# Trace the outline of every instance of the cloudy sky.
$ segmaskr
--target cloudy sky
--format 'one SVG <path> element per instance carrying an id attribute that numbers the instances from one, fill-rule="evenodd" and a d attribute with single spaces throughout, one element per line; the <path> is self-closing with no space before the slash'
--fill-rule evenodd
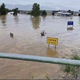
<path id="1" fill-rule="evenodd" d="M 66 8 L 66 9 L 79 10 L 80 8 L 80 0 L 0 0 L 0 4 L 3 3 L 8 4 L 12 4 L 16 5 L 14 4 L 27 5 L 32 5 L 34 3 L 38 3 L 42 6 L 53 7 L 51 8 L 56 7 L 56 9 L 64 8 L 62 9 Z"/>

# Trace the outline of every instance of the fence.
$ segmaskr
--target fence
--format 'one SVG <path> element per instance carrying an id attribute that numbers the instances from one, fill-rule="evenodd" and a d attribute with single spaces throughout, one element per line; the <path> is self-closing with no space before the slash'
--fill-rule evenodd
<path id="1" fill-rule="evenodd" d="M 76 60 L 64 59 L 58 58 L 44 57 L 39 56 L 27 55 L 15 54 L 1 53 L 0 54 L 0 58 L 9 59 L 21 60 L 25 61 L 29 61 L 40 62 L 47 63 L 58 64 L 67 65 L 80 66 L 80 60 Z"/>

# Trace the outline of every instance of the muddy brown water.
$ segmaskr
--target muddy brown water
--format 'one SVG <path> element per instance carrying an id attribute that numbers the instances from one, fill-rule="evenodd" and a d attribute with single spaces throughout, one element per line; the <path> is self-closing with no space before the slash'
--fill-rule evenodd
<path id="1" fill-rule="evenodd" d="M 35 55 L 40 56 L 55 57 L 64 58 L 62 57 L 69 58 L 74 54 L 76 53 L 80 54 L 80 18 L 78 17 L 59 17 L 55 16 L 37 17 L 32 17 L 28 15 L 26 15 L 18 14 L 18 16 L 14 16 L 9 14 L 6 16 L 1 16 L 0 19 L 0 52 L 6 53 L 10 53 L 12 54 L 16 53 L 18 54 Z M 22 61 L 13 60 L 5 59 L 0 59 L 0 79 L 31 79 L 33 76 L 36 79 L 45 79 L 47 74 L 50 78 L 55 78 L 55 79 L 63 77 L 65 73 L 62 71 L 60 65 L 56 64 L 50 64 L 34 62 Z M 48 48 L 48 46 L 46 42 L 47 37 L 51 37 L 58 38 L 58 45 L 56 50 L 54 45 L 50 45 L 50 48 Z M 74 21 L 74 29 L 70 30 L 67 30 L 67 21 Z M 46 33 L 47 34 L 43 37 L 42 38 L 40 34 L 44 29 Z M 10 36 L 10 32 L 14 34 L 14 36 L 12 39 Z"/>

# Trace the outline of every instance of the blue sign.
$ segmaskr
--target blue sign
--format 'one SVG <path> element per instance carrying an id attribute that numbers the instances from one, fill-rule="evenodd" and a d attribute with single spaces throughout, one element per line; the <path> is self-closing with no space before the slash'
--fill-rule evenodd
<path id="1" fill-rule="evenodd" d="M 67 25 L 74 25 L 74 22 L 72 21 L 68 21 Z"/>

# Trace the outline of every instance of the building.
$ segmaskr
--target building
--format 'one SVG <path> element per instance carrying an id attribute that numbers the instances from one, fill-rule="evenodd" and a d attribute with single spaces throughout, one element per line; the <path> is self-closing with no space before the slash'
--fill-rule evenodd
<path id="1" fill-rule="evenodd" d="M 62 11 L 55 13 L 59 16 L 71 16 L 72 14 L 66 11 Z"/>
<path id="2" fill-rule="evenodd" d="M 56 11 L 52 11 L 52 15 L 54 15 L 58 12 L 60 11 L 58 10 L 54 10 Z"/>
<path id="3" fill-rule="evenodd" d="M 27 14 L 31 11 L 24 10 L 19 10 L 20 14 Z"/>

